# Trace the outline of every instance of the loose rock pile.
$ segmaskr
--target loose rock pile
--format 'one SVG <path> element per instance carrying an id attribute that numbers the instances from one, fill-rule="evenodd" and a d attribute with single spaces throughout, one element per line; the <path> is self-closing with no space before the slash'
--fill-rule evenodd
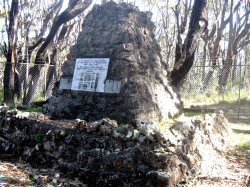
<path id="1" fill-rule="evenodd" d="M 90 123 L 80 119 L 73 121 L 70 128 L 49 124 L 44 121 L 37 119 L 28 119 L 27 115 L 18 111 L 6 111 L 1 114 L 0 121 L 0 144 L 1 158 L 8 158 L 13 157 L 18 158 L 35 166 L 42 166 L 52 167 L 64 173 L 69 177 L 75 177 L 90 186 L 181 186 L 194 177 L 202 170 L 211 168 L 221 156 L 221 154 L 225 149 L 225 143 L 228 130 L 227 121 L 220 112 L 212 115 L 205 115 L 197 119 L 185 119 L 173 124 L 158 124 L 151 122 L 141 120 L 137 120 L 136 124 L 118 124 L 116 121 L 106 118 Z"/>

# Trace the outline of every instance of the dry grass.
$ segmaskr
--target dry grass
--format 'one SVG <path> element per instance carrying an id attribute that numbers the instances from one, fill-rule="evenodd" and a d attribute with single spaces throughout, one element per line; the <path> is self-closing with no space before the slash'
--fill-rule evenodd
<path id="1" fill-rule="evenodd" d="M 23 169 L 20 164 L 1 161 L 0 164 L 0 186 L 28 186 L 32 185 L 32 181 L 30 180 L 28 172 Z"/>

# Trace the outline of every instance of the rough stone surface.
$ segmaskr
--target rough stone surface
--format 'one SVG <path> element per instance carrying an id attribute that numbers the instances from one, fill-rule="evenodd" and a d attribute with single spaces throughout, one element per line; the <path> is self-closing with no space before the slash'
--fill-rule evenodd
<path id="1" fill-rule="evenodd" d="M 226 147 L 226 138 L 228 134 L 228 124 L 222 113 L 218 112 L 211 115 L 205 115 L 195 119 L 185 118 L 177 122 L 171 126 L 166 124 L 165 125 L 138 120 L 135 125 L 129 124 L 118 124 L 114 121 L 106 118 L 93 122 L 88 123 L 79 119 L 74 121 L 74 125 L 71 128 L 58 125 L 53 125 L 37 120 L 25 119 L 19 111 L 12 111 L 0 114 L 0 158 L 19 158 L 23 161 L 30 163 L 33 166 L 46 166 L 67 174 L 67 177 L 77 178 L 81 181 L 89 186 L 182 186 L 198 174 L 204 170 L 208 171 L 216 165 L 222 156 L 221 156 Z M 24 112 L 23 116 L 28 116 Z"/>
<path id="2" fill-rule="evenodd" d="M 86 17 L 82 26 L 82 31 L 79 36 L 76 45 L 72 47 L 68 56 L 68 60 L 63 64 L 63 73 L 62 77 L 73 77 L 74 69 L 76 58 L 93 57 L 105 57 L 110 59 L 107 80 L 121 80 L 121 89 L 120 94 L 114 94 L 94 93 L 66 90 L 60 91 L 55 88 L 53 95 L 44 107 L 44 111 L 54 117 L 73 118 L 80 116 L 81 119 L 90 120 L 94 120 L 107 117 L 118 120 L 120 122 L 131 122 L 138 118 L 157 121 L 178 114 L 182 108 L 182 104 L 174 90 L 169 84 L 167 76 L 167 65 L 162 59 L 160 52 L 160 48 L 155 39 L 154 34 L 154 25 L 151 19 L 151 13 L 141 12 L 135 7 L 126 3 L 118 4 L 111 1 L 102 5 L 96 5 L 90 13 Z"/>

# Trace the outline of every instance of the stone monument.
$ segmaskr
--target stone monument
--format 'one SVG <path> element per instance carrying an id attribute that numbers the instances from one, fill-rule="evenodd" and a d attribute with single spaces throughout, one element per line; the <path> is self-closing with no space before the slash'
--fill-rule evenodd
<path id="1" fill-rule="evenodd" d="M 55 88 L 52 96 L 44 107 L 44 111 L 48 113 L 53 117 L 70 118 L 79 118 L 87 120 L 94 120 L 106 117 L 122 122 L 128 123 L 140 119 L 159 121 L 178 114 L 182 107 L 182 103 L 179 99 L 173 87 L 170 86 L 168 78 L 167 65 L 162 59 L 160 48 L 155 38 L 154 33 L 155 26 L 151 20 L 151 13 L 145 12 L 140 12 L 137 7 L 125 3 L 117 4 L 113 1 L 99 5 L 95 5 L 92 10 L 86 17 L 83 23 L 81 32 L 75 45 L 71 48 L 67 61 L 63 64 L 61 82 Z"/>

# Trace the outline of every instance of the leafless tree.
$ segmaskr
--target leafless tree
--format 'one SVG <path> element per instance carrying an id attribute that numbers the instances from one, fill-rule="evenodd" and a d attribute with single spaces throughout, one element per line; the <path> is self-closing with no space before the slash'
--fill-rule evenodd
<path id="1" fill-rule="evenodd" d="M 176 52 L 175 63 L 173 70 L 171 72 L 170 76 L 172 80 L 172 85 L 178 87 L 182 84 L 186 77 L 193 64 L 194 60 L 195 52 L 197 48 L 198 42 L 201 37 L 201 36 L 206 29 L 207 27 L 207 20 L 205 17 L 205 9 L 207 2 L 206 0 L 195 0 L 194 4 L 193 5 L 191 16 L 190 18 L 188 31 L 186 37 L 184 41 L 184 43 L 182 43 L 180 36 L 182 32 L 182 28 L 181 25 L 176 24 L 178 28 Z"/>

